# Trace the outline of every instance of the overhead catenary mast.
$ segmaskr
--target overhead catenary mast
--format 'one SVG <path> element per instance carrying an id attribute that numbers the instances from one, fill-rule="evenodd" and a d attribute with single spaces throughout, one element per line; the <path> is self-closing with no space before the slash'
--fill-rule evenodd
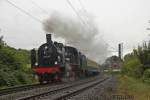
<path id="1" fill-rule="evenodd" d="M 123 43 L 119 43 L 118 46 L 118 57 L 121 59 L 123 59 Z"/>

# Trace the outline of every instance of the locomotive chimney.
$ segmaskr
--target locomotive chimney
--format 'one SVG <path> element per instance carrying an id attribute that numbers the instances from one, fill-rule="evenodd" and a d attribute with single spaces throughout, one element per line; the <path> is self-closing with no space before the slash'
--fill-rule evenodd
<path id="1" fill-rule="evenodd" d="M 52 42 L 51 38 L 51 34 L 46 34 L 46 39 L 47 43 L 48 43 Z"/>

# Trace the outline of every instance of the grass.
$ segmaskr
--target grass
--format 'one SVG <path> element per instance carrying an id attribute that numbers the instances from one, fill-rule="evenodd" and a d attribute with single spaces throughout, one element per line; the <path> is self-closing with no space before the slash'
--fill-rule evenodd
<path id="1" fill-rule="evenodd" d="M 134 96 L 134 100 L 150 100 L 150 85 L 147 84 L 142 82 L 143 81 L 134 78 L 128 77 L 130 76 L 123 75 L 119 75 L 117 76 L 118 78 L 118 83 L 117 94 L 124 95 L 130 95 Z"/>

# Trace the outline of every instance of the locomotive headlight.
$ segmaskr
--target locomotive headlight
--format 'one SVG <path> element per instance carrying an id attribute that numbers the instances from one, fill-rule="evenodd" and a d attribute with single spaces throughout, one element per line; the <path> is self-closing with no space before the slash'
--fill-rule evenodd
<path id="1" fill-rule="evenodd" d="M 56 62 L 55 60 L 55 64 L 58 64 L 57 60 Z"/>
<path id="2" fill-rule="evenodd" d="M 70 58 L 67 58 L 64 60 L 69 61 L 70 61 Z"/>
<path id="3" fill-rule="evenodd" d="M 45 50 L 48 49 L 47 45 L 46 47 L 45 45 Z"/>

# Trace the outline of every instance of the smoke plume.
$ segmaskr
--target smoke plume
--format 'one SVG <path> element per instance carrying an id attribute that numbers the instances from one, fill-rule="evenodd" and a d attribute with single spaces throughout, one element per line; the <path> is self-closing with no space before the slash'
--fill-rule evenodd
<path id="1" fill-rule="evenodd" d="M 86 16 L 86 22 L 88 23 L 82 23 L 81 20 L 66 16 L 57 12 L 53 12 L 50 17 L 46 20 L 45 19 L 44 26 L 44 30 L 49 33 L 52 33 L 57 39 L 57 37 L 62 38 L 66 41 L 64 42 L 68 44 L 77 48 L 89 58 L 98 62 L 102 62 L 106 56 L 107 54 L 107 46 L 105 42 L 102 37 L 101 37 L 97 26 L 95 23 L 93 18 L 91 17 Z"/>

